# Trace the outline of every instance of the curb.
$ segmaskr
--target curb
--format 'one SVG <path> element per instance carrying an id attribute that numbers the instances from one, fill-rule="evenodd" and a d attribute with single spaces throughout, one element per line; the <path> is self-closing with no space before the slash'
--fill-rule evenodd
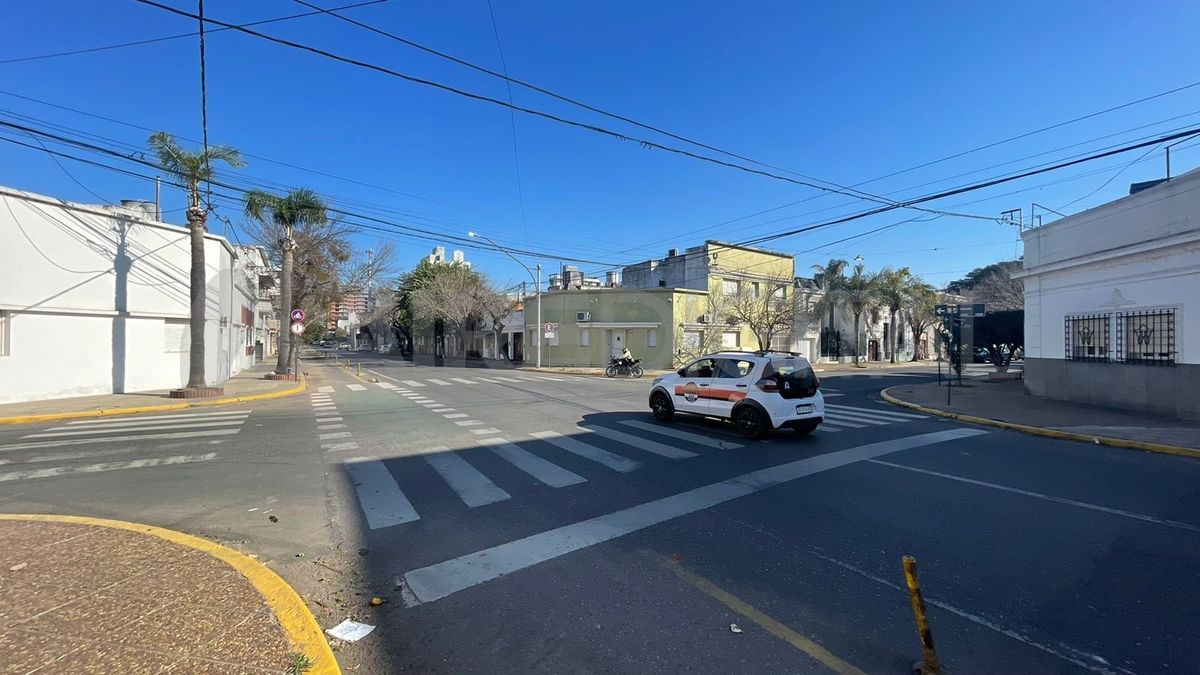
<path id="1" fill-rule="evenodd" d="M 274 614 L 293 647 L 310 658 L 314 664 L 307 675 L 340 675 L 341 671 L 317 621 L 296 591 L 273 571 L 246 555 L 217 543 L 177 531 L 132 522 L 79 516 L 39 514 L 0 514 L 0 520 L 69 523 L 125 530 L 157 537 L 178 545 L 201 551 L 230 565 L 258 590 Z"/>
<path id="2" fill-rule="evenodd" d="M 168 404 L 67 412 L 5 417 L 0 417 L 0 425 L 11 425 L 84 418 L 126 415 L 154 412 L 161 412 L 198 407 L 227 405 L 285 397 L 305 391 L 309 385 L 304 377 L 299 383 L 287 389 L 263 393 Z"/>
<path id="3" fill-rule="evenodd" d="M 1093 443 L 1113 447 L 1139 450 L 1149 452 L 1195 458 L 1200 458 L 1200 450 L 1178 446 L 1110 437 L 1076 433 L 979 417 L 930 408 L 896 398 L 888 393 L 893 387 L 888 387 L 880 391 L 881 398 L 890 404 L 928 414 L 948 418 L 967 423 L 998 428 L 1057 439 Z"/>

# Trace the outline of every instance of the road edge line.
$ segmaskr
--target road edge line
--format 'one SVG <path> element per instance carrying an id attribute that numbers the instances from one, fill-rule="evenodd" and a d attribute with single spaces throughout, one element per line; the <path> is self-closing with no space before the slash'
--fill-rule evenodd
<path id="1" fill-rule="evenodd" d="M 0 425 L 15 425 L 64 420 L 141 414 L 155 412 L 163 412 L 201 407 L 236 404 L 280 398 L 300 393 L 306 390 L 308 386 L 307 378 L 302 377 L 299 383 L 287 389 L 240 396 L 232 396 L 206 400 L 199 400 L 176 403 L 125 408 L 113 408 L 93 410 L 4 417 L 0 417 Z"/>
<path id="2" fill-rule="evenodd" d="M 1003 429 L 1057 439 L 1100 444 L 1112 447 L 1200 459 L 1200 450 L 1178 446 L 1128 439 L 1077 433 L 980 417 L 931 408 L 900 399 L 888 393 L 894 386 L 880 390 L 880 395 L 883 400 L 893 405 L 966 423 Z"/>
<path id="3" fill-rule="evenodd" d="M 340 675 L 341 671 L 317 621 L 297 592 L 275 572 L 247 555 L 218 543 L 178 531 L 133 522 L 84 516 L 41 514 L 6 514 L 0 514 L 0 520 L 11 521 L 70 523 L 130 531 L 160 538 L 175 544 L 203 552 L 231 566 L 256 588 L 277 619 L 293 648 L 302 652 L 314 662 L 307 675 Z"/>

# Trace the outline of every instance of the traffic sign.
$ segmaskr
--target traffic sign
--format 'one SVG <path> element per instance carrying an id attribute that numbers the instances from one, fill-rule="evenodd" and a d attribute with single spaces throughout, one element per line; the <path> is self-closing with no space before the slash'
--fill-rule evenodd
<path id="1" fill-rule="evenodd" d="M 290 329 L 291 333 L 297 336 L 302 335 L 305 329 L 304 323 L 297 322 L 291 324 Z"/>
<path id="2" fill-rule="evenodd" d="M 936 316 L 944 316 L 950 313 L 952 305 L 941 304 L 937 304 L 934 311 Z"/>
<path id="3" fill-rule="evenodd" d="M 291 310 L 290 317 L 293 322 L 303 322 L 306 316 L 304 310 L 299 308 Z"/>
<path id="4" fill-rule="evenodd" d="M 550 338 L 554 337 L 557 331 L 557 324 L 548 322 L 544 326 L 544 337 Z"/>

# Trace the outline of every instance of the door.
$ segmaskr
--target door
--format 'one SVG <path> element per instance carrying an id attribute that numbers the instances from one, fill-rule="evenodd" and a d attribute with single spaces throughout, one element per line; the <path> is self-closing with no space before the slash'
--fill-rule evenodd
<path id="1" fill-rule="evenodd" d="M 674 408 L 679 411 L 700 414 L 708 414 L 708 403 L 709 391 L 712 385 L 716 365 L 713 359 L 705 358 L 691 363 L 682 370 L 682 374 L 676 382 L 673 398 Z"/>
<path id="2" fill-rule="evenodd" d="M 879 348 L 879 341 L 875 339 L 868 340 L 868 361 L 880 361 Z"/>
<path id="3" fill-rule="evenodd" d="M 611 357 L 619 357 L 626 346 L 625 340 L 626 338 L 626 331 L 622 329 L 613 329 L 611 332 Z"/>
<path id="4" fill-rule="evenodd" d="M 709 390 L 708 414 L 727 418 L 731 416 L 733 406 L 746 397 L 753 382 L 752 375 L 755 364 L 750 360 L 731 358 L 716 359 L 716 371 Z"/>

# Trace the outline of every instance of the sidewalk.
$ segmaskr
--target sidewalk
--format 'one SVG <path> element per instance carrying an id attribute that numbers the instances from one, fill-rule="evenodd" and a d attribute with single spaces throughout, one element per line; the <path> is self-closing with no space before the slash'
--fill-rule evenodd
<path id="1" fill-rule="evenodd" d="M 300 653 L 312 663 L 307 675 L 330 675 L 340 672 L 320 629 L 297 594 L 270 570 L 246 556 L 212 542 L 173 531 L 129 523 L 68 516 L 0 515 L 0 647 L 4 672 L 75 673 L 284 673 Z"/>
<path id="2" fill-rule="evenodd" d="M 1026 394 L 1021 381 L 988 382 L 973 381 L 951 390 L 951 404 L 946 403 L 947 389 L 934 383 L 893 386 L 883 391 L 883 397 L 904 404 L 914 405 L 936 414 L 959 417 L 968 422 L 983 422 L 990 421 L 1031 428 L 1018 430 L 1058 437 L 1154 451 L 1200 456 L 1200 423 L 1036 397 Z"/>
<path id="3" fill-rule="evenodd" d="M 174 410 L 192 407 L 218 405 L 274 398 L 300 392 L 306 387 L 303 382 L 263 379 L 264 375 L 273 371 L 273 364 L 263 362 L 238 374 L 221 384 L 225 390 L 225 396 L 209 399 L 170 399 L 167 390 L 76 397 L 30 402 L 0 404 L 0 424 L 17 424 L 52 420 Z"/>
<path id="4" fill-rule="evenodd" d="M 552 367 L 546 366 L 539 368 L 532 366 L 526 367 L 517 367 L 517 371 L 554 374 L 564 374 L 599 377 L 605 377 L 605 368 L 563 367 Z M 661 375 L 672 372 L 672 370 L 650 369 L 645 369 L 643 378 L 648 377 L 652 378 Z M 623 376 L 619 376 L 613 379 L 630 379 Z"/>

